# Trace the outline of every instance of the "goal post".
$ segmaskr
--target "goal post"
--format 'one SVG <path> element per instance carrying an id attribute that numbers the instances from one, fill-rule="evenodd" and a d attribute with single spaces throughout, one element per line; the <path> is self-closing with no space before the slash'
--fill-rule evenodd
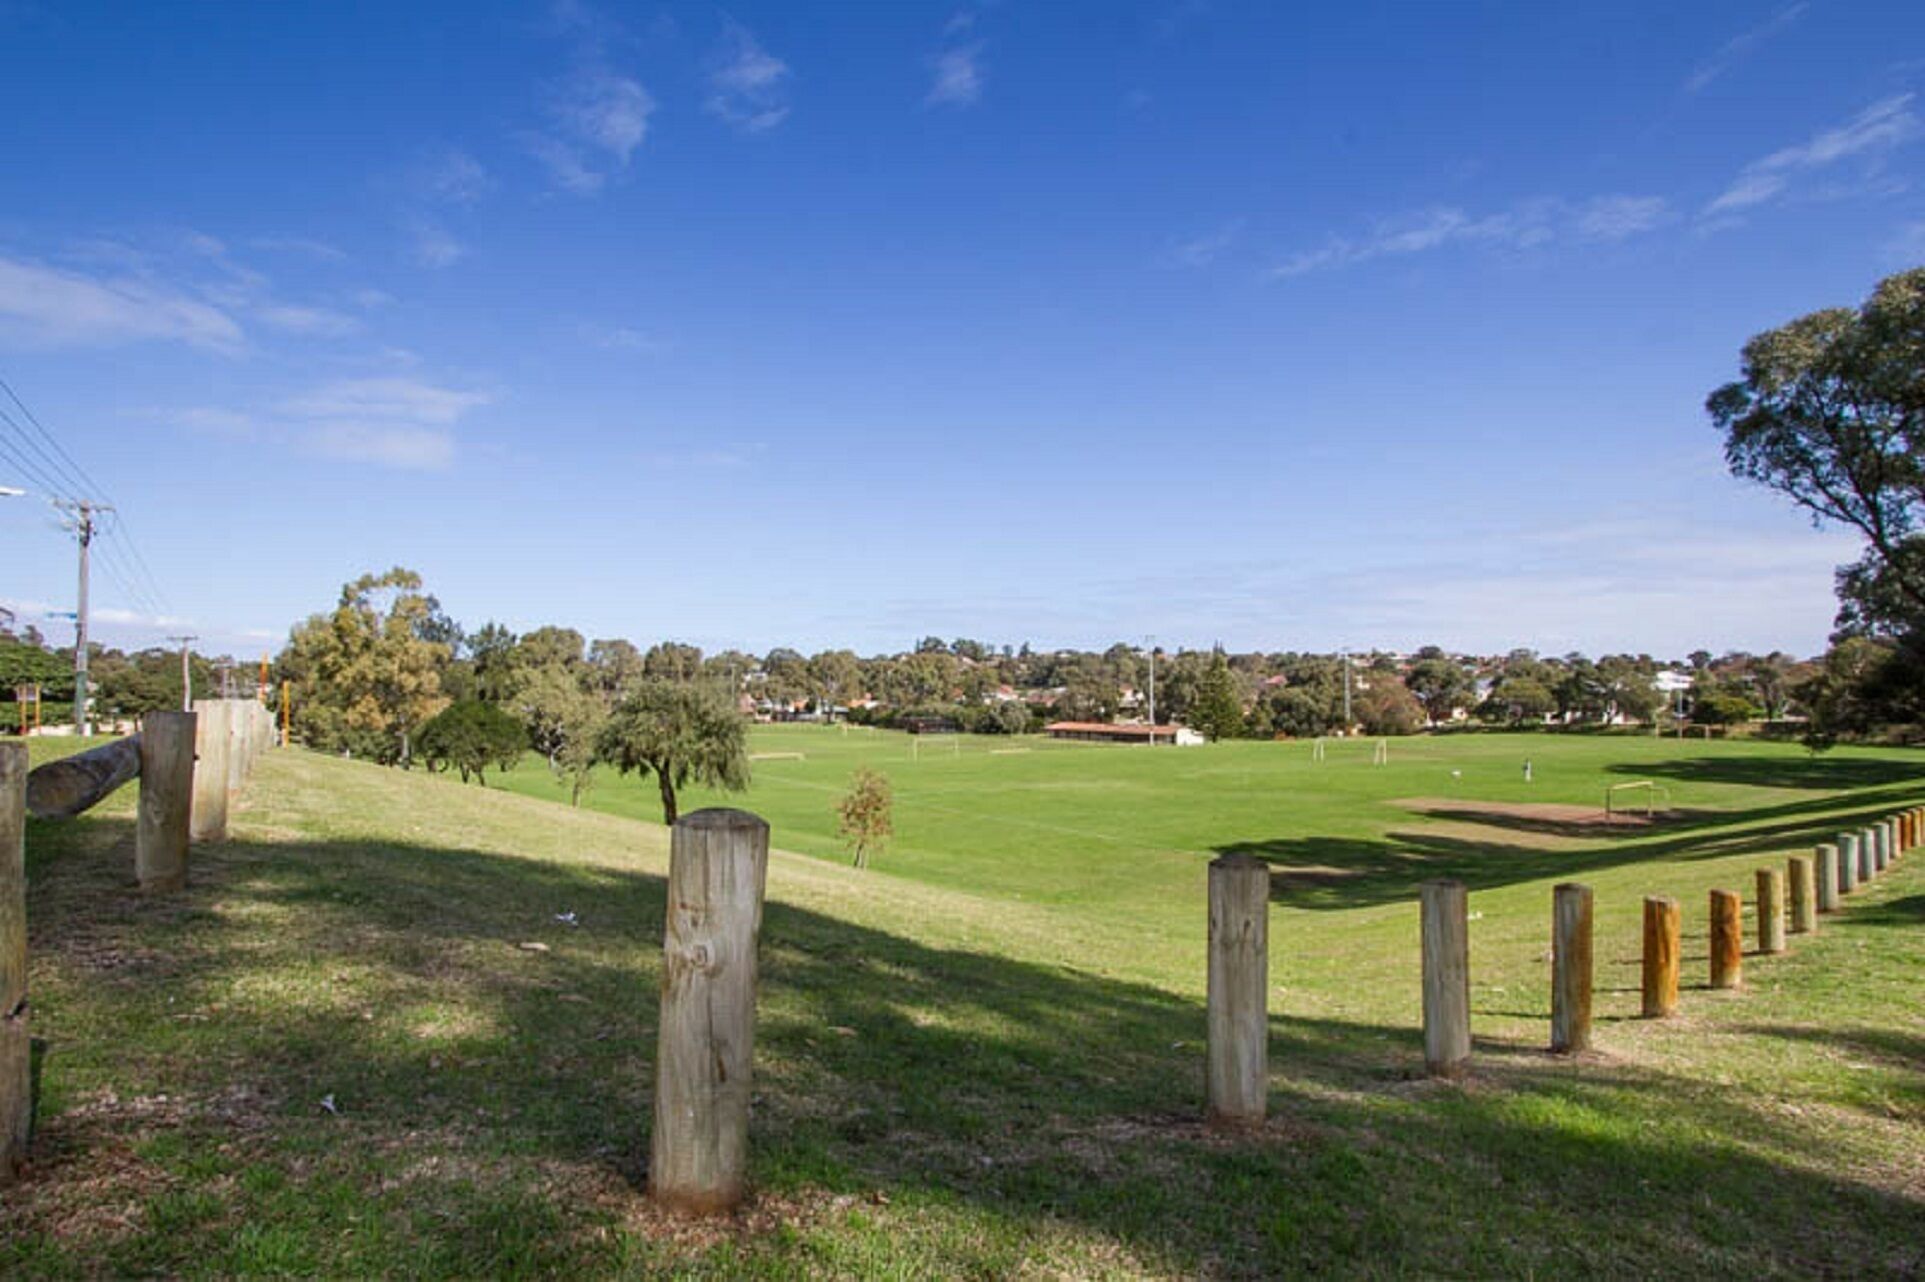
<path id="1" fill-rule="evenodd" d="M 1605 793 L 1605 815 L 1611 817 L 1618 813 L 1627 813 L 1636 808 L 1641 800 L 1645 817 L 1652 817 L 1658 808 L 1670 809 L 1670 794 L 1668 788 L 1651 780 L 1637 780 L 1607 786 Z"/>

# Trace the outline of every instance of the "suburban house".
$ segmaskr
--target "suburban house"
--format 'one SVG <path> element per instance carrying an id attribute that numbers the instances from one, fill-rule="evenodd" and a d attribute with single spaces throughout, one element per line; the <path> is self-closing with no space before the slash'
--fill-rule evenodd
<path id="1" fill-rule="evenodd" d="M 1115 724 L 1092 722 L 1058 721 L 1048 724 L 1044 730 L 1051 738 L 1116 743 L 1152 744 L 1161 743 L 1179 746 L 1192 746 L 1204 743 L 1204 738 L 1199 732 L 1183 726 L 1136 723 Z"/>

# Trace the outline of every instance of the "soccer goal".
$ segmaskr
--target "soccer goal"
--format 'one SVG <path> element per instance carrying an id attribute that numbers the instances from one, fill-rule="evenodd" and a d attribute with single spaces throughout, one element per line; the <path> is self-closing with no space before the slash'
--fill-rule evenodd
<path id="1" fill-rule="evenodd" d="M 1608 818 L 1620 813 L 1633 813 L 1642 802 L 1642 812 L 1647 817 L 1653 816 L 1658 809 L 1670 810 L 1670 792 L 1665 786 L 1650 780 L 1638 780 L 1608 786 L 1605 795 L 1605 812 Z"/>
<path id="2" fill-rule="evenodd" d="M 912 761 L 942 757 L 960 757 L 961 736 L 957 734 L 937 734 L 931 735 L 917 734 L 910 737 Z"/>

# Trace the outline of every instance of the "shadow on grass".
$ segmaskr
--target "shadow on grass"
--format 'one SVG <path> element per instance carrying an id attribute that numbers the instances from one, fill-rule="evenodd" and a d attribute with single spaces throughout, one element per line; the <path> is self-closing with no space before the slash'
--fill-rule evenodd
<path id="1" fill-rule="evenodd" d="M 1636 862 L 1709 859 L 1806 849 L 1885 817 L 1918 799 L 1919 789 L 1903 787 L 1730 811 L 1691 811 L 1662 824 L 1625 829 L 1619 839 L 1581 842 L 1559 821 L 1492 810 L 1469 811 L 1455 806 L 1416 809 L 1416 815 L 1453 822 L 1452 833 L 1413 829 L 1390 832 L 1379 838 L 1285 837 L 1220 845 L 1216 853 L 1245 853 L 1264 860 L 1273 866 L 1273 901 L 1297 908 L 1342 910 L 1415 898 L 1420 882 L 1434 878 L 1458 878 L 1474 891 L 1553 877 L 1566 878 Z M 1458 834 L 1471 825 L 1491 831 L 1488 840 Z"/>
<path id="2" fill-rule="evenodd" d="M 145 899 L 128 889 L 131 837 L 123 819 L 30 833 L 38 1031 L 55 1041 L 39 1170 L 0 1235 L 0 1263 L 24 1271 L 486 1274 L 645 1271 L 702 1263 L 728 1273 L 1015 1273 L 1056 1249 L 1063 1225 L 1106 1244 L 1057 1268 L 1255 1276 L 1321 1270 L 1397 1273 L 1880 1271 L 1918 1265 L 1918 1205 L 1814 1170 L 1831 1138 L 1696 1083 L 1607 1064 L 1571 1065 L 1501 1048 L 1480 1062 L 1478 1090 L 1405 1081 L 1419 1061 L 1415 1030 L 1286 1017 L 1272 1019 L 1273 1124 L 1257 1136 L 1219 1137 L 1200 1129 L 1202 1009 L 1152 987 L 921 942 L 776 901 L 765 912 L 753 1146 L 757 1207 L 717 1243 L 690 1239 L 646 1210 L 637 1191 L 646 1149 L 663 908 L 662 879 L 637 869 L 554 864 L 475 849 L 346 842 L 237 843 L 197 853 L 193 884 L 184 896 Z"/>
<path id="3" fill-rule="evenodd" d="M 1773 756 L 1693 756 L 1653 762 L 1617 763 L 1605 767 L 1609 773 L 1675 780 L 1684 782 L 1728 784 L 1770 788 L 1837 791 L 1906 784 L 1925 787 L 1925 758 L 1917 764 L 1885 758 L 1868 759 L 1812 753 L 1804 758 Z"/>

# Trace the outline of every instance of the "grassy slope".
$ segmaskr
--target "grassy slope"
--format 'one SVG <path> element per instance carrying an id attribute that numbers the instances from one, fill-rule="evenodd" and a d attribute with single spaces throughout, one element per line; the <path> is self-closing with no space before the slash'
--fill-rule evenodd
<path id="1" fill-rule="evenodd" d="M 676 1268 L 766 1274 L 1259 1273 L 1316 1267 L 1356 1273 L 1698 1272 L 1734 1276 L 1915 1272 L 1925 1231 L 1925 1024 L 1915 1000 L 1925 945 L 1925 853 L 1902 865 L 1784 959 L 1754 959 L 1744 993 L 1688 992 L 1680 1020 L 1635 1022 L 1636 903 L 1644 892 L 1678 893 L 1686 902 L 1688 979 L 1703 970 L 1702 893 L 1839 825 L 1914 797 L 1910 757 L 1617 740 L 1475 739 L 1398 747 L 1392 768 L 1334 761 L 1312 777 L 1300 746 L 1239 745 L 1156 755 L 1095 748 L 898 766 L 901 847 L 868 875 L 810 856 L 779 855 L 772 870 L 758 1058 L 755 1209 L 719 1231 L 660 1222 L 633 1191 L 644 1147 L 665 846 L 659 827 L 302 753 L 270 756 L 237 817 L 237 842 L 200 856 L 186 897 L 148 901 L 130 893 L 128 803 L 72 826 L 32 825 L 35 1023 L 51 1040 L 39 1164 L 0 1225 L 0 1271 L 593 1272 Z M 1211 844 L 1254 844 L 1288 864 L 1352 869 L 1351 877 L 1282 877 L 1273 929 L 1273 1125 L 1262 1138 L 1231 1142 L 1200 1132 L 1201 853 Z M 1464 1087 L 1416 1082 L 1414 880 L 1441 868 L 1471 876 L 1478 1072 Z M 1516 798 L 1521 751 L 1538 762 L 1532 800 L 1593 801 L 1603 778 L 1666 777 L 1682 804 L 1730 811 L 1619 844 L 1414 818 L 1379 802 L 1413 794 Z M 1599 891 L 1600 1054 L 1577 1064 L 1543 1057 L 1548 885 L 1575 870 Z M 807 763 L 762 762 L 752 804 L 774 820 L 778 844 L 832 854 L 825 804 L 847 772 L 816 739 Z M 598 804 L 647 797 L 631 781 L 601 785 Z M 958 820 L 991 804 L 997 825 Z"/>

